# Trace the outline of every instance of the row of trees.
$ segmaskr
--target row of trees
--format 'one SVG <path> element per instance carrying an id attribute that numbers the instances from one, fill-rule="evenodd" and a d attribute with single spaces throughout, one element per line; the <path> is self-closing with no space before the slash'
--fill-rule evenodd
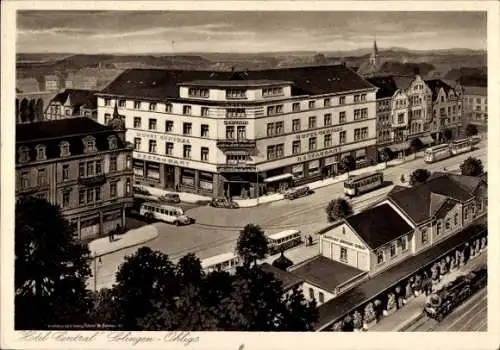
<path id="1" fill-rule="evenodd" d="M 95 293 L 86 288 L 86 281 L 91 276 L 89 251 L 86 245 L 74 239 L 73 228 L 62 215 L 59 208 L 42 199 L 24 196 L 16 204 L 15 251 L 15 329 L 48 329 L 66 325 L 105 324 L 114 330 L 190 330 L 195 331 L 214 330 L 263 331 L 311 331 L 318 317 L 315 301 L 306 301 L 300 289 L 294 289 L 285 295 L 281 282 L 261 269 L 255 262 L 267 254 L 267 242 L 264 232 L 259 226 L 248 224 L 240 234 L 237 244 L 237 250 L 244 263 L 233 276 L 225 272 L 204 273 L 198 258 L 193 253 L 182 257 L 177 264 L 172 263 L 167 255 L 146 247 L 140 248 L 135 254 L 128 256 L 118 270 L 114 286 Z"/>
<path id="2" fill-rule="evenodd" d="M 36 120 L 44 120 L 44 102 L 41 98 L 35 99 L 29 99 L 23 98 L 20 102 L 17 98 L 15 107 L 16 109 L 16 118 L 20 119 L 23 122 L 32 122 Z"/>

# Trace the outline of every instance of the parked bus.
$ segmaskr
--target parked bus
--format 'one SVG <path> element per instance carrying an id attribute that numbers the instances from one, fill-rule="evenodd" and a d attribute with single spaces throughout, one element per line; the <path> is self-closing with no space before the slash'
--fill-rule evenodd
<path id="1" fill-rule="evenodd" d="M 145 202 L 141 204 L 139 214 L 148 220 L 154 220 L 154 219 L 177 225 L 186 225 L 192 223 L 194 220 L 185 215 L 183 208 L 168 205 L 160 202 Z"/>
<path id="2" fill-rule="evenodd" d="M 431 147 L 427 148 L 424 153 L 424 161 L 427 163 L 431 163 L 444 159 L 451 157 L 452 155 L 449 144 L 440 144 L 442 145 L 438 145 Z"/>
<path id="3" fill-rule="evenodd" d="M 372 172 L 350 177 L 344 182 L 344 192 L 346 196 L 351 197 L 359 195 L 373 190 L 382 186 L 383 184 L 383 176 L 382 172 Z"/>
<path id="4" fill-rule="evenodd" d="M 298 230 L 288 230 L 267 236 L 268 242 L 268 253 L 272 255 L 284 250 L 288 249 L 301 244 L 302 240 L 301 232 Z"/>
<path id="5" fill-rule="evenodd" d="M 472 143 L 470 139 L 459 139 L 461 140 L 456 140 L 451 142 L 450 144 L 450 148 L 452 155 L 457 155 L 463 153 L 470 152 L 472 149 Z"/>
<path id="6" fill-rule="evenodd" d="M 234 273 L 236 271 L 236 267 L 240 265 L 240 260 L 238 256 L 232 252 L 228 252 L 207 258 L 202 260 L 201 263 L 202 269 L 207 273 L 215 271 L 222 271 L 230 273 Z"/>

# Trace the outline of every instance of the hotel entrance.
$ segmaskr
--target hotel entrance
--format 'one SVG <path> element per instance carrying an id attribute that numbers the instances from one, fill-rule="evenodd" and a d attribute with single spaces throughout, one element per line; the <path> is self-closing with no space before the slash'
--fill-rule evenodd
<path id="1" fill-rule="evenodd" d="M 223 193 L 224 197 L 231 199 L 242 199 L 249 198 L 250 194 L 250 181 L 245 176 L 233 174 L 229 174 L 224 176 L 225 178 L 223 188 L 224 189 Z"/>

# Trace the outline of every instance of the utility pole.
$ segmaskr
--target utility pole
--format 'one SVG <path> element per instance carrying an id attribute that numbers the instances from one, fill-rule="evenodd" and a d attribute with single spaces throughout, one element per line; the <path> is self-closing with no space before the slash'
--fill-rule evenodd
<path id="1" fill-rule="evenodd" d="M 256 201 L 258 206 L 259 202 L 259 193 L 260 195 L 259 186 L 259 173 L 256 167 Z"/>
<path id="2" fill-rule="evenodd" d="M 94 263 L 94 292 L 96 292 L 97 288 L 96 289 L 97 279 L 97 257 L 95 253 L 94 255 L 93 261 Z"/>

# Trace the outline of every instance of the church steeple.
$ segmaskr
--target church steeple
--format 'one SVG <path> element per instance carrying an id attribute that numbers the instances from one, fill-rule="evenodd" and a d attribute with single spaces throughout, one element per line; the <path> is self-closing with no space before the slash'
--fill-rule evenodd
<path id="1" fill-rule="evenodd" d="M 373 43 L 373 47 L 372 52 L 370 58 L 370 65 L 375 66 L 378 64 L 378 49 L 376 41 L 376 38 L 375 38 Z"/>

